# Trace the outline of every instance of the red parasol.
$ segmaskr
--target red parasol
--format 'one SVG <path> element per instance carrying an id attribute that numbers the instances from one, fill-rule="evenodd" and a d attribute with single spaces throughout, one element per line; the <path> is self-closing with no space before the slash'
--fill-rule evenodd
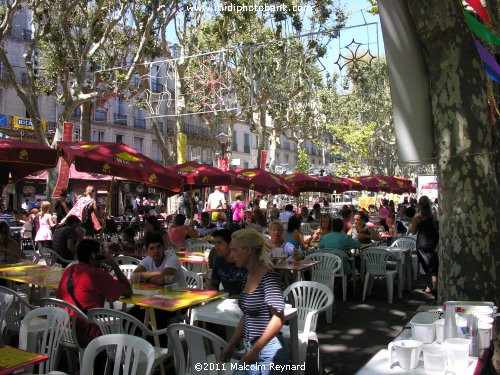
<path id="1" fill-rule="evenodd" d="M 192 189 L 196 189 L 213 186 L 218 186 L 231 185 L 232 179 L 231 175 L 216 168 L 191 161 L 178 165 L 166 167 L 169 172 L 181 177 L 186 185 Z"/>
<path id="2" fill-rule="evenodd" d="M 328 182 L 332 185 L 334 190 L 339 193 L 340 192 L 351 190 L 351 182 L 349 179 L 332 176 L 322 176 L 324 177 L 320 177 L 320 179 Z"/>
<path id="3" fill-rule="evenodd" d="M 286 194 L 293 195 L 293 193 L 288 185 L 283 182 L 278 175 L 261 169 L 241 169 L 231 170 L 226 172 L 234 176 L 233 186 L 241 188 L 256 190 L 257 191 L 264 194 Z"/>
<path id="4" fill-rule="evenodd" d="M 350 178 L 349 180 L 358 185 L 361 186 L 361 190 L 391 192 L 399 194 L 405 192 L 415 192 L 415 189 L 409 180 L 402 178 L 390 176 L 365 176 L 357 178 Z"/>
<path id="5" fill-rule="evenodd" d="M 283 181 L 293 189 L 302 192 L 312 191 L 315 192 L 325 192 L 330 193 L 336 188 L 330 182 L 323 180 L 318 177 L 308 175 L 300 172 L 296 172 L 288 175 L 279 176 Z"/>
<path id="6" fill-rule="evenodd" d="M 58 155 L 57 150 L 31 142 L 22 141 L 10 139 L 0 139 L 0 184 L 7 184 L 10 175 L 15 182 L 28 175 L 38 171 L 53 168 L 57 165 Z"/>
<path id="7" fill-rule="evenodd" d="M 74 163 L 76 170 L 82 172 L 103 174 L 112 176 L 121 177 L 125 179 L 135 181 L 163 189 L 175 192 L 182 192 L 183 184 L 182 178 L 172 173 L 164 167 L 143 155 L 125 144 L 105 142 L 58 142 L 58 148 L 63 158 L 70 164 Z"/>

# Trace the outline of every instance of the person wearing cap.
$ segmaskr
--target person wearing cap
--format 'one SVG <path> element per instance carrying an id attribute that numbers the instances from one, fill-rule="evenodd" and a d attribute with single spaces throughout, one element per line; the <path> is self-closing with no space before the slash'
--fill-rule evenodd
<path id="1" fill-rule="evenodd" d="M 57 216 L 57 223 L 60 223 L 63 219 L 69 212 L 73 206 L 72 200 L 68 198 L 67 190 L 63 190 L 60 195 L 54 206 L 53 211 Z"/>
<path id="2" fill-rule="evenodd" d="M 117 300 L 122 296 L 128 297 L 133 294 L 131 285 L 121 270 L 116 261 L 110 253 L 102 254 L 100 250 L 100 246 L 99 242 L 89 239 L 84 239 L 77 244 L 76 252 L 79 263 L 66 268 L 62 276 L 55 297 L 79 307 L 85 313 L 94 308 L 103 308 L 106 300 L 113 301 Z M 80 346 L 85 347 L 94 338 L 101 335 L 99 328 L 95 325 L 83 320 L 77 318 L 77 335 Z M 114 272 L 116 279 L 103 269 L 99 268 L 102 263 L 104 263 L 111 267 Z"/>

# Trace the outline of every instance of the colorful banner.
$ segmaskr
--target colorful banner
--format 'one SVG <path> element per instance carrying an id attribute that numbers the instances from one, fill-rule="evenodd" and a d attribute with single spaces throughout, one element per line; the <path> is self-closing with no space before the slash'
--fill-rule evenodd
<path id="1" fill-rule="evenodd" d="M 182 133 L 179 133 L 177 139 L 177 164 L 182 164 L 186 162 L 187 137 L 187 135 Z"/>
<path id="2" fill-rule="evenodd" d="M 261 150 L 260 167 L 260 169 L 265 170 L 266 170 L 266 164 L 268 151 L 266 150 Z"/>
<path id="3" fill-rule="evenodd" d="M 218 161 L 218 167 L 220 170 L 225 172 L 229 170 L 229 159 L 227 158 L 219 158 Z M 226 193 L 229 191 L 228 186 L 222 186 L 221 189 L 222 192 Z"/>
<path id="4" fill-rule="evenodd" d="M 70 169 L 69 166 L 65 160 L 61 158 L 58 167 L 58 179 L 53 193 L 51 198 L 55 199 L 59 198 L 63 190 L 67 188 L 69 180 Z M 70 122 L 63 122 L 63 128 L 62 141 L 67 142 L 71 142 L 73 139 L 73 130 L 74 124 Z"/>
<path id="5" fill-rule="evenodd" d="M 492 24 L 490 17 L 481 3 L 480 0 L 465 0 L 478 15 L 480 17 L 487 23 L 490 25 Z"/>
<path id="6" fill-rule="evenodd" d="M 473 15 L 468 12 L 464 12 L 466 22 L 471 30 L 482 40 L 496 45 L 500 45 L 500 38 L 492 32 L 482 23 L 477 20 Z"/>
<path id="7" fill-rule="evenodd" d="M 482 61 L 485 72 L 496 82 L 500 82 L 500 65 L 496 61 L 496 60 L 486 49 L 479 40 L 474 40 L 477 49 Z"/>
<path id="8" fill-rule="evenodd" d="M 15 128 L 34 131 L 34 126 L 30 118 L 22 117 L 18 116 L 14 116 L 13 121 L 13 127 Z M 41 121 L 43 131 L 46 131 L 46 121 L 42 120 Z"/>

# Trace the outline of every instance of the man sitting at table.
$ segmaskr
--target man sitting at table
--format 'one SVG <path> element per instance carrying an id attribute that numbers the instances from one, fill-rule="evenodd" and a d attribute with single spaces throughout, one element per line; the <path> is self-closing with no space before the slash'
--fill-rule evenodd
<path id="1" fill-rule="evenodd" d="M 215 224 L 211 222 L 210 218 L 210 214 L 207 212 L 202 212 L 200 218 L 200 222 L 199 222 L 195 225 L 195 229 L 197 233 L 201 236 L 212 234 L 217 228 Z"/>
<path id="2" fill-rule="evenodd" d="M 351 270 L 351 265 L 348 257 L 350 249 L 359 249 L 360 245 L 359 241 L 346 234 L 342 232 L 343 224 L 343 219 L 337 218 L 332 220 L 332 228 L 333 232 L 327 234 L 322 237 L 318 245 L 318 249 L 335 249 L 344 251 L 346 253 L 346 257 L 341 257 L 343 264 L 345 273 L 349 273 Z"/>
<path id="3" fill-rule="evenodd" d="M 148 256 L 141 261 L 139 265 L 134 271 L 134 273 L 139 273 L 141 281 L 155 284 L 163 286 L 165 284 L 166 280 L 165 276 L 171 276 L 171 282 L 176 283 L 181 286 L 185 286 L 185 277 L 184 272 L 175 253 L 169 250 L 165 251 L 161 234 L 154 232 L 147 232 L 144 238 L 144 242 Z"/>
<path id="4" fill-rule="evenodd" d="M 94 308 L 102 308 L 106 300 L 113 301 L 119 299 L 121 295 L 127 297 L 132 295 L 132 287 L 115 260 L 111 254 L 100 254 L 100 246 L 99 242 L 89 239 L 84 239 L 77 244 L 76 252 L 79 263 L 66 268 L 62 276 L 55 296 L 78 307 L 85 313 Z M 79 344 L 84 348 L 94 338 L 102 334 L 97 326 L 86 321 L 77 319 L 77 333 Z M 111 267 L 115 273 L 116 279 L 111 276 L 108 272 L 98 268 L 103 262 Z"/>
<path id="5" fill-rule="evenodd" d="M 247 270 L 236 266 L 232 258 L 229 244 L 231 241 L 231 231 L 227 229 L 222 229 L 214 232 L 213 235 L 215 242 L 215 248 L 216 256 L 212 268 L 212 275 L 209 284 L 209 288 L 213 290 L 219 290 L 219 284 L 222 283 L 224 291 L 229 293 L 232 296 L 236 296 L 240 294 L 245 284 L 246 280 Z"/>

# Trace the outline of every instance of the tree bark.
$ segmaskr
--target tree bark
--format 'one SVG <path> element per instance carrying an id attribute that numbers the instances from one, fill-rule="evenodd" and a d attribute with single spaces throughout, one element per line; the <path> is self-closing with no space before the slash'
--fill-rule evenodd
<path id="1" fill-rule="evenodd" d="M 485 300 L 500 303 L 498 278 L 500 261 L 499 247 L 500 239 L 497 222 L 500 191 L 492 157 L 491 131 L 488 122 L 488 100 L 486 90 L 485 74 L 473 42 L 472 35 L 465 22 L 460 3 L 455 1 L 407 0 L 422 45 L 429 74 L 431 103 L 434 122 L 434 133 L 440 194 L 440 234 L 438 250 L 440 264 L 438 301 L 457 300 Z M 495 359 L 498 364 L 500 344 L 497 334 L 495 341 Z"/>

